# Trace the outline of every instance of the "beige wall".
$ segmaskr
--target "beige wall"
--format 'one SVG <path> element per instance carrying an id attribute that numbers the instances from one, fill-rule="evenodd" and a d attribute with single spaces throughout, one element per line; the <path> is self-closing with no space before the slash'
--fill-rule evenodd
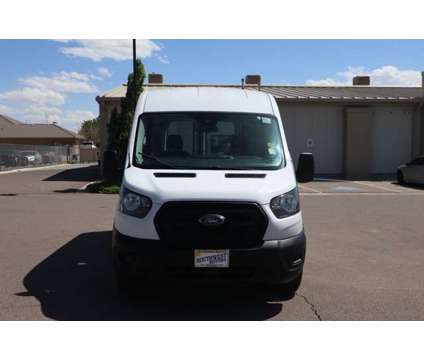
<path id="1" fill-rule="evenodd" d="M 290 152 L 294 162 L 297 166 L 298 157 L 301 152 L 313 152 L 315 159 L 315 166 L 317 174 L 343 174 L 343 104 L 330 104 L 317 103 L 313 104 L 303 103 L 279 103 L 279 108 L 283 123 Z"/>
<path id="2" fill-rule="evenodd" d="M 97 148 L 91 148 L 87 149 L 83 148 L 80 148 L 79 153 L 80 151 L 80 162 L 97 162 L 98 160 L 98 155 L 99 149 Z"/>
<path id="3" fill-rule="evenodd" d="M 103 153 L 107 147 L 108 138 L 107 125 L 110 120 L 111 115 L 114 108 L 116 107 L 119 113 L 121 106 L 121 99 L 109 99 L 101 98 L 97 101 L 99 101 L 99 108 L 100 130 L 99 128 L 100 136 L 100 157 Z"/>
<path id="4" fill-rule="evenodd" d="M 413 127 L 413 120 L 414 108 L 410 106 L 394 105 L 388 105 L 384 106 L 375 106 L 373 113 L 371 144 L 371 155 L 370 172 L 374 174 L 381 174 L 395 172 L 398 166 L 412 160 L 414 151 L 413 146 L 413 140 L 414 136 Z"/>
<path id="5" fill-rule="evenodd" d="M 365 176 L 370 173 L 370 164 L 372 152 L 371 143 L 372 124 L 373 114 L 373 110 L 369 108 L 346 108 L 346 115 L 345 138 L 345 175 L 349 178 L 357 178 Z"/>
<path id="6" fill-rule="evenodd" d="M 293 160 L 297 164 L 298 155 L 302 152 L 310 152 L 314 154 L 317 174 L 344 174 L 351 177 L 361 177 L 371 174 L 394 173 L 397 166 L 408 161 L 423 152 L 424 144 L 423 113 L 416 104 L 370 104 L 362 106 L 346 103 L 296 103 L 279 101 L 279 107 L 289 147 Z"/>

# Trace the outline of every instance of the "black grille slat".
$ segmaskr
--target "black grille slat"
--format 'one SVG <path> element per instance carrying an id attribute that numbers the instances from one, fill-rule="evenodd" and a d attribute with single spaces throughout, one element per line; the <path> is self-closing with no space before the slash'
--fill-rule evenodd
<path id="1" fill-rule="evenodd" d="M 267 217 L 261 207 L 257 203 L 237 202 L 169 202 L 162 205 L 155 218 L 155 226 L 161 240 L 165 242 L 170 246 L 180 248 L 216 249 L 249 248 L 259 246 L 262 244 L 268 221 Z M 207 214 L 219 214 L 225 216 L 226 220 L 224 224 L 219 226 L 213 227 L 205 226 L 199 223 L 199 218 Z"/>

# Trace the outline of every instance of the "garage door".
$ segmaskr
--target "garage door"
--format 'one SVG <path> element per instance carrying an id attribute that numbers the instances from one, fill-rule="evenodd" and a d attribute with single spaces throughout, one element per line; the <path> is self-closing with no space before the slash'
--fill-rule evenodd
<path id="1" fill-rule="evenodd" d="M 413 114 L 412 109 L 407 107 L 383 106 L 379 106 L 375 108 L 373 120 L 373 126 L 371 146 L 371 171 L 373 174 L 386 173 L 394 173 L 398 166 L 411 160 L 411 152 L 412 146 L 411 142 L 412 134 L 412 118 Z"/>
<path id="2" fill-rule="evenodd" d="M 343 163 L 343 107 L 337 104 L 302 104 L 280 103 L 279 107 L 289 147 L 293 160 L 296 165 L 299 154 L 303 152 L 313 152 L 315 159 L 316 174 L 339 174 L 343 173 L 342 165 Z"/>

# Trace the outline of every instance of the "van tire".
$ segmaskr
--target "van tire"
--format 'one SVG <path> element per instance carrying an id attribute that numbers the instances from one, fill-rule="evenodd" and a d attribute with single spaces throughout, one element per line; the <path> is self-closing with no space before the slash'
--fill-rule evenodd
<path id="1" fill-rule="evenodd" d="M 398 184 L 402 184 L 404 183 L 404 179 L 403 174 L 401 170 L 398 170 L 397 173 L 397 180 Z"/>

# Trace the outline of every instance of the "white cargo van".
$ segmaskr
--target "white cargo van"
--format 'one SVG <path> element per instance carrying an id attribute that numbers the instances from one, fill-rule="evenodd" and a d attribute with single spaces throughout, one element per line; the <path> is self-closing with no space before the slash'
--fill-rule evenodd
<path id="1" fill-rule="evenodd" d="M 143 279 L 156 281 L 175 279 L 261 282 L 283 286 L 293 294 L 300 285 L 305 257 L 305 238 L 294 166 L 288 148 L 278 108 L 273 97 L 263 92 L 231 88 L 206 87 L 152 88 L 140 96 L 136 109 L 130 136 L 119 202 L 114 221 L 113 240 L 114 268 L 119 287 L 123 289 L 140 286 Z M 312 177 L 313 168 L 303 164 L 303 179 Z"/>

